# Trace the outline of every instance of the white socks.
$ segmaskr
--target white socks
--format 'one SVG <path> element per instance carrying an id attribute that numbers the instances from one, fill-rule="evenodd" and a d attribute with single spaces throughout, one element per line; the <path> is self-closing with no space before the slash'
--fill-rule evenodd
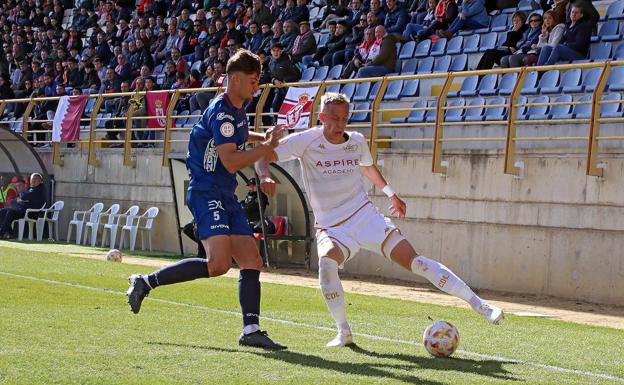
<path id="1" fill-rule="evenodd" d="M 319 263 L 319 278 L 321 290 L 328 308 L 334 319 L 340 333 L 351 334 L 350 327 L 346 319 L 346 314 L 344 298 L 344 291 L 338 273 L 338 263 L 334 260 L 327 257 L 322 257 Z"/>
<path id="2" fill-rule="evenodd" d="M 435 286 L 439 289 L 449 294 L 464 300 L 470 304 L 473 309 L 477 310 L 482 303 L 482 299 L 475 294 L 465 282 L 464 282 L 449 269 L 441 263 L 427 258 L 423 256 L 418 256 L 412 261 L 411 268 L 412 272 L 426 278 Z"/>

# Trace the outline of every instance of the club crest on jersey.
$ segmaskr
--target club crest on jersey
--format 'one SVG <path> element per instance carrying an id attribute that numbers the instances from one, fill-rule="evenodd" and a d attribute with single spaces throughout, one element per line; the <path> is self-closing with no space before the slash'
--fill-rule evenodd
<path id="1" fill-rule="evenodd" d="M 234 120 L 233 116 L 230 115 L 223 112 L 221 112 L 217 114 L 217 120 L 224 120 L 226 118 L 233 121 Z"/>
<path id="2" fill-rule="evenodd" d="M 356 152 L 358 149 L 358 145 L 356 144 L 347 144 L 349 145 L 345 145 L 343 149 L 344 149 L 345 152 Z"/>
<path id="3" fill-rule="evenodd" d="M 324 150 L 326 147 L 325 148 L 324 144 L 320 143 L 322 144 L 319 144 L 318 148 Z"/>
<path id="4" fill-rule="evenodd" d="M 228 138 L 233 136 L 235 131 L 235 128 L 233 124 L 229 122 L 223 122 L 220 127 L 220 131 L 223 136 Z"/>

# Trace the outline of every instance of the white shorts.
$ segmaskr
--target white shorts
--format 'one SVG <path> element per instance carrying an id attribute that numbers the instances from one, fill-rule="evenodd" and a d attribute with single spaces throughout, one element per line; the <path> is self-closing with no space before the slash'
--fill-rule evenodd
<path id="1" fill-rule="evenodd" d="M 381 254 L 388 258 L 390 257 L 384 253 L 384 249 L 388 240 L 394 232 L 401 233 L 392 222 L 391 219 L 386 217 L 382 214 L 370 202 L 363 206 L 350 217 L 344 221 L 334 226 L 326 228 L 319 228 L 316 233 L 317 243 L 317 248 L 320 255 L 329 248 L 328 242 L 340 248 L 345 258 L 343 263 L 352 258 L 361 248 Z"/>

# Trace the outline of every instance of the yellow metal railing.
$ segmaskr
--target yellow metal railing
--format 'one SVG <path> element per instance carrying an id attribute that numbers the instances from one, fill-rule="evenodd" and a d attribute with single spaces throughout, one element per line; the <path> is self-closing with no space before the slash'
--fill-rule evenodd
<path id="1" fill-rule="evenodd" d="M 310 115 L 310 127 L 317 122 L 320 98 L 330 86 L 364 82 L 379 83 L 379 87 L 369 109 L 363 110 L 352 109 L 351 113 L 370 112 L 370 121 L 348 124 L 349 129 L 370 129 L 369 142 L 372 155 L 377 159 L 378 145 L 403 142 L 432 143 L 432 173 L 447 173 L 442 161 L 444 142 L 505 141 L 505 158 L 504 173 L 518 175 L 521 171 L 514 165 L 518 141 L 542 141 L 587 140 L 587 175 L 602 176 L 602 169 L 597 167 L 599 158 L 599 141 L 614 140 L 624 140 L 624 135 L 600 136 L 601 123 L 623 123 L 624 118 L 601 118 L 601 104 L 624 103 L 619 100 L 602 100 L 605 85 L 613 66 L 624 66 L 624 61 L 603 62 L 520 68 L 502 68 L 484 71 L 471 71 L 394 76 L 372 78 L 319 81 L 284 84 L 280 87 L 299 86 L 319 86 Z M 138 100 L 144 98 L 145 92 L 118 93 L 90 95 L 95 102 L 89 117 L 81 119 L 81 139 L 73 144 L 86 147 L 89 165 L 97 165 L 96 150 L 99 146 L 115 145 L 123 147 L 124 165 L 133 167 L 136 161 L 132 159 L 132 148 L 140 143 L 162 146 L 162 164 L 166 167 L 172 143 L 188 142 L 188 137 L 181 139 L 171 138 L 174 133 L 189 133 L 192 127 L 173 127 L 175 119 L 186 118 L 200 118 L 200 115 L 174 114 L 177 102 L 196 93 L 208 92 L 218 94 L 225 89 L 216 87 L 205 89 L 190 89 L 163 91 L 171 94 L 170 103 L 164 116 L 167 122 L 163 130 L 140 126 L 150 118 L 163 118 L 163 116 L 136 115 L 136 103 L 130 103 L 126 117 L 105 117 L 98 116 L 106 100 L 129 96 Z M 589 101 L 554 102 L 538 103 L 533 102 L 519 103 L 526 77 L 532 72 L 543 72 L 554 69 L 563 70 L 573 69 L 602 68 L 601 76 Z M 517 80 L 507 102 L 502 104 L 450 106 L 446 103 L 449 90 L 456 85 L 455 81 L 469 76 L 508 73 L 518 73 Z M 387 89 L 392 80 L 432 80 L 438 83 L 439 91 L 437 96 L 432 95 L 431 99 L 437 102 L 436 106 L 398 108 L 394 107 L 380 108 Z M 568 105 L 575 106 L 582 104 L 591 104 L 590 118 L 562 119 L 518 120 L 519 107 Z M 0 100 L 0 116 L 10 104 L 25 104 L 23 116 L 18 120 L 3 120 L 0 124 L 21 123 L 22 136 L 28 140 L 30 134 L 51 135 L 51 130 L 42 129 L 36 130 L 31 129 L 32 124 L 50 122 L 49 120 L 38 120 L 29 118 L 37 103 L 58 100 L 58 97 Z M 588 124 L 588 136 L 517 136 L 517 126 L 529 124 Z M 444 137 L 444 128 L 451 125 L 474 126 L 502 125 L 507 128 L 505 137 L 470 137 L 448 138 Z M 507 108 L 507 120 L 445 121 L 446 111 L 459 109 L 466 110 L 480 107 L 485 112 L 492 108 Z M 270 92 L 276 86 L 269 84 L 262 86 L 262 90 L 254 112 L 247 115 L 255 117 L 253 129 L 258 132 L 264 132 L 269 126 L 263 125 L 262 118 L 268 116 L 274 118 L 277 114 L 273 112 L 263 112 Z M 412 127 L 433 127 L 432 138 L 394 138 L 382 137 L 379 133 L 381 128 L 408 129 Z M 431 122 L 424 121 L 415 123 L 392 123 L 384 118 L 384 114 L 409 113 L 419 111 L 435 111 L 435 120 Z M 155 131 L 162 137 L 152 140 L 135 140 L 132 135 L 145 131 Z M 98 127 L 98 122 L 114 121 L 125 120 L 124 128 L 112 128 Z M 53 143 L 55 164 L 62 165 L 61 143 Z M 124 133 L 123 139 L 111 140 L 103 135 L 110 132 Z M 33 138 L 29 141 L 34 144 L 49 143 L 49 140 L 39 141 Z"/>

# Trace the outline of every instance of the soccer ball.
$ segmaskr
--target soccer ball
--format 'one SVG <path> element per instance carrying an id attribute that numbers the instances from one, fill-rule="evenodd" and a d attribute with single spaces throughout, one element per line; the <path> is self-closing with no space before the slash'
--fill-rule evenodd
<path id="1" fill-rule="evenodd" d="M 434 356 L 439 357 L 448 357 L 455 351 L 459 343 L 459 333 L 456 327 L 449 322 L 440 320 L 435 322 L 424 331 L 423 340 L 424 345 L 427 351 Z"/>
<path id="2" fill-rule="evenodd" d="M 117 262 L 121 262 L 122 260 L 122 255 L 120 251 L 116 249 L 112 249 L 107 253 L 106 258 L 109 261 Z"/>

